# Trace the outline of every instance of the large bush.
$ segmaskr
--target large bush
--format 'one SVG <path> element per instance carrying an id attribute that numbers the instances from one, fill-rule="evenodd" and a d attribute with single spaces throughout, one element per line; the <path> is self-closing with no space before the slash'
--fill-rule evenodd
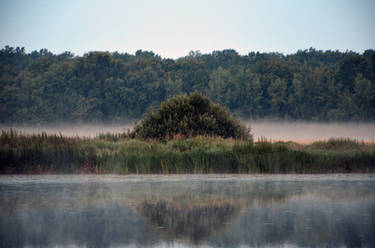
<path id="1" fill-rule="evenodd" d="M 245 139 L 251 138 L 249 130 L 237 120 L 232 118 L 228 110 L 218 105 L 211 102 L 209 98 L 198 93 L 194 93 L 188 96 L 184 95 L 177 96 L 161 103 L 160 107 L 155 111 L 149 111 L 141 122 L 134 127 L 133 135 L 144 139 L 156 139 L 163 140 L 170 139 L 176 136 L 181 136 L 188 137 L 200 135 L 205 136 L 218 136 L 226 138 Z"/>

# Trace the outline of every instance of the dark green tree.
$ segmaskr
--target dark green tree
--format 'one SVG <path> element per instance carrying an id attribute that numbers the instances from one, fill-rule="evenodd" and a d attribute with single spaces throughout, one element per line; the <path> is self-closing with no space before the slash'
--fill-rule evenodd
<path id="1" fill-rule="evenodd" d="M 144 139 L 156 139 L 163 140 L 171 138 L 177 135 L 181 135 L 187 137 L 200 135 L 207 136 L 218 136 L 226 138 L 247 139 L 251 137 L 248 129 L 238 121 L 232 118 L 229 112 L 224 108 L 211 102 L 209 98 L 199 93 L 194 93 L 188 96 L 186 95 L 181 95 L 162 102 L 160 106 L 157 110 L 148 112 L 144 118 L 134 129 L 132 135 Z"/>

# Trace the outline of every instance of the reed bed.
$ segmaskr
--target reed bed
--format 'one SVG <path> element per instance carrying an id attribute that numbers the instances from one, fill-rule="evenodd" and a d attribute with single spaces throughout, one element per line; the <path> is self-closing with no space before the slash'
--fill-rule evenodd
<path id="1" fill-rule="evenodd" d="M 158 142 L 154 140 L 145 141 L 131 138 L 126 134 L 101 134 L 94 138 L 66 137 L 61 135 L 33 134 L 23 134 L 14 130 L 1 132 L 0 139 L 0 173 L 5 174 L 77 173 L 95 173 L 99 174 L 110 173 L 122 174 L 137 173 L 158 173 L 162 174 L 177 173 L 351 173 L 375 173 L 375 145 L 347 139 L 333 139 L 318 142 L 308 145 L 302 145 L 291 142 L 281 142 L 273 143 L 263 139 L 257 142 L 213 137 L 176 138 L 165 142 Z"/>

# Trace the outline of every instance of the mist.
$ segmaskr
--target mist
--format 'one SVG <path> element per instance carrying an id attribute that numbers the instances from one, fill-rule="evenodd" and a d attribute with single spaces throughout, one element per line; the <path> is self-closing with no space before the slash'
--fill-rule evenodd
<path id="1" fill-rule="evenodd" d="M 247 126 L 251 128 L 251 132 L 254 136 L 255 140 L 265 137 L 269 140 L 276 141 L 294 141 L 302 143 L 308 143 L 320 140 L 327 140 L 330 138 L 348 138 L 360 141 L 369 142 L 375 142 L 375 123 L 365 122 L 294 122 L 278 121 L 280 122 L 262 121 L 254 121 L 252 122 L 245 122 Z"/>
<path id="2" fill-rule="evenodd" d="M 36 134 L 44 132 L 48 134 L 54 134 L 66 136 L 71 137 L 84 137 L 91 138 L 104 133 L 121 133 L 126 132 L 133 129 L 133 124 L 128 124 L 130 123 L 124 124 L 72 124 L 66 123 L 68 124 L 62 124 L 52 125 L 54 124 L 40 125 L 19 126 L 17 125 L 4 125 L 0 126 L 1 130 L 6 130 L 13 129 L 21 132 L 24 134 Z"/>
<path id="3" fill-rule="evenodd" d="M 0 181 L 0 247 L 183 247 L 246 247 L 250 244 L 254 246 L 290 247 L 304 246 L 323 247 L 330 246 L 361 247 L 373 247 L 375 224 L 375 194 L 374 190 L 375 182 L 371 176 L 356 175 L 349 178 L 345 175 L 254 175 L 213 175 L 209 176 L 189 175 L 156 176 L 150 175 L 137 176 L 59 175 L 8 176 L 1 175 Z"/>
<path id="4" fill-rule="evenodd" d="M 360 141 L 369 142 L 375 142 L 375 122 L 310 122 L 296 121 L 292 122 L 282 121 L 264 121 L 247 121 L 243 122 L 246 126 L 250 128 L 255 140 L 263 138 L 273 141 L 294 141 L 302 143 L 308 143 L 319 140 L 326 140 L 330 138 L 348 138 Z M 48 134 L 60 134 L 64 136 L 94 137 L 102 133 L 122 133 L 132 129 L 134 125 L 129 123 L 124 124 L 61 124 L 55 125 L 51 124 L 47 125 L 28 126 L 6 125 L 0 126 L 1 130 L 8 130 L 12 128 L 26 134 L 32 134 L 44 132 Z"/>

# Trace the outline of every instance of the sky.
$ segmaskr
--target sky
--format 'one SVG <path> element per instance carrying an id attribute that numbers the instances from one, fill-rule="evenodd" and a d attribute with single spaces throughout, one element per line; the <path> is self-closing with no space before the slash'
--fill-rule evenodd
<path id="1" fill-rule="evenodd" d="M 367 49 L 375 49 L 375 0 L 219 0 L 149 0 L 0 0 L 0 46 L 25 47 L 27 52 L 46 48 L 56 54 L 69 51 L 79 56 L 90 51 L 115 51 L 134 54 L 139 49 L 152 51 L 164 58 L 175 58 L 186 56 L 189 52 L 198 50 L 202 53 L 210 53 L 215 50 L 234 49 L 243 55 L 253 51 L 266 52 L 279 52 L 287 54 L 312 47 L 321 50 L 351 50 L 361 53 Z"/>

